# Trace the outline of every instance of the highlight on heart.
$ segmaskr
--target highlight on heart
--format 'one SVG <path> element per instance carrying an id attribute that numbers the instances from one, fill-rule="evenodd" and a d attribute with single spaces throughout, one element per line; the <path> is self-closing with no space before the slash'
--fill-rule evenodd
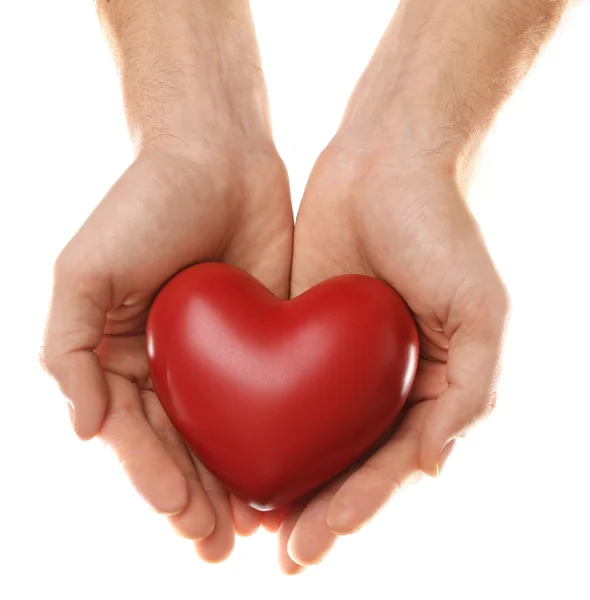
<path id="1" fill-rule="evenodd" d="M 372 447 L 389 428 L 402 410 L 415 376 L 418 356 L 418 334 L 412 315 L 400 296 L 384 282 L 362 275 L 345 275 L 328 279 L 292 300 L 281 300 L 245 271 L 222 263 L 206 263 L 190 267 L 173 277 L 159 292 L 148 315 L 146 341 L 150 372 L 159 400 L 191 451 L 235 496 L 261 510 L 280 509 L 301 499 L 345 470 Z"/>

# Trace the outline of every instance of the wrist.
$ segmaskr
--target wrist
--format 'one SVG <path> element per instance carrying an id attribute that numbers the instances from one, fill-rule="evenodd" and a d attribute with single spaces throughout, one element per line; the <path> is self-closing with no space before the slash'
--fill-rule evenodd
<path id="1" fill-rule="evenodd" d="M 251 63 L 245 64 L 243 58 L 230 55 L 222 55 L 225 51 L 221 49 L 216 59 L 203 64 L 200 57 L 194 57 L 190 64 L 185 64 L 175 80 L 160 81 L 145 85 L 141 82 L 123 81 L 126 112 L 130 136 L 137 150 L 158 147 L 180 146 L 207 148 L 211 150 L 234 147 L 255 151 L 268 149 L 274 147 L 265 82 L 260 69 L 254 69 Z"/>
<path id="2" fill-rule="evenodd" d="M 462 129 L 446 125 L 444 116 L 427 106 L 415 102 L 404 94 L 395 95 L 383 108 L 369 116 L 359 107 L 353 107 L 344 117 L 338 131 L 330 143 L 330 150 L 339 155 L 339 161 L 355 165 L 361 171 L 385 168 L 390 172 L 397 172 L 400 178 L 423 177 L 427 174 L 451 178 L 463 187 L 467 186 L 483 134 L 468 134 Z"/>
<path id="3" fill-rule="evenodd" d="M 257 154 L 276 151 L 271 128 L 265 113 L 253 107 L 230 107 L 226 97 L 217 95 L 210 95 L 205 103 L 202 96 L 197 99 L 188 98 L 178 99 L 168 104 L 156 118 L 128 118 L 130 136 L 136 153 L 173 152 L 189 155 L 208 153 L 209 155 L 235 153 Z M 203 105 L 218 103 L 215 109 Z"/>
<path id="4" fill-rule="evenodd" d="M 200 2 L 180 0 L 98 0 L 99 14 L 111 44 L 121 80 L 124 103 L 130 134 L 137 152 L 153 148 L 184 145 L 221 146 L 233 141 L 258 147 L 268 145 L 271 135 L 267 96 L 254 29 L 247 0 L 220 0 L 216 2 Z"/>
<path id="5" fill-rule="evenodd" d="M 491 119 L 478 110 L 473 98 L 470 104 L 457 97 L 457 90 L 450 87 L 443 77 L 434 77 L 415 64 L 418 57 L 399 51 L 400 41 L 395 39 L 396 33 L 395 29 L 387 33 L 385 48 L 378 50 L 357 84 L 348 103 L 335 139 L 340 148 L 349 152 L 359 150 L 363 153 L 386 155 L 392 160 L 406 164 L 409 170 L 426 166 L 453 173 L 469 167 L 491 123 Z"/>
<path id="6" fill-rule="evenodd" d="M 350 99 L 337 137 L 347 146 L 363 146 L 397 156 L 401 160 L 431 163 L 451 172 L 470 173 L 472 160 L 501 107 L 524 75 L 544 42 L 555 28 L 568 3 L 564 0 L 549 2 L 526 0 L 514 3 L 503 0 L 452 2 L 448 0 L 426 0 L 422 2 L 402 0 L 367 68 L 360 79 Z"/>

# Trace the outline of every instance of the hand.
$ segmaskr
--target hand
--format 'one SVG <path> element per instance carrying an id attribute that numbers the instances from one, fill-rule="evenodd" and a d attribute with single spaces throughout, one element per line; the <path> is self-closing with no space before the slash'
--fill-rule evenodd
<path id="1" fill-rule="evenodd" d="M 42 360 L 71 403 L 71 415 L 77 435 L 86 440 L 97 435 L 112 448 L 135 487 L 157 511 L 168 516 L 170 523 L 179 534 L 194 541 L 201 558 L 215 563 L 226 558 L 234 546 L 234 530 L 241 535 L 254 532 L 260 524 L 260 514 L 228 494 L 203 466 L 191 455 L 166 416 L 154 392 L 148 372 L 145 344 L 145 322 L 150 305 L 158 289 L 180 269 L 200 261 L 224 261 L 246 269 L 282 298 L 288 295 L 293 226 L 287 175 L 273 145 L 261 148 L 238 144 L 239 136 L 233 135 L 232 144 L 161 144 L 155 149 L 142 151 L 62 252 L 56 263 L 54 288 Z"/>
<path id="2" fill-rule="evenodd" d="M 296 223 L 291 295 L 295 296 L 326 278 L 346 273 L 362 273 L 383 279 L 399 292 L 414 313 L 420 331 L 420 362 L 404 419 L 393 435 L 372 457 L 318 493 L 306 506 L 293 510 L 280 527 L 280 561 L 285 572 L 296 572 L 300 566 L 318 563 L 333 545 L 337 534 L 349 534 L 359 529 L 398 491 L 421 474 L 438 475 L 456 439 L 491 411 L 494 405 L 502 339 L 508 308 L 507 294 L 487 252 L 482 236 L 463 198 L 462 187 L 453 172 L 440 167 L 436 158 L 420 157 L 412 153 L 402 154 L 398 148 L 338 134 L 316 163 L 307 186 Z"/>

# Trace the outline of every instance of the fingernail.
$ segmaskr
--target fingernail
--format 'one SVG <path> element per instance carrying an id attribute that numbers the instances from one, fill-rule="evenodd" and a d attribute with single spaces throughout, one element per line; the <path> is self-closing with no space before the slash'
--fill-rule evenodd
<path id="1" fill-rule="evenodd" d="M 67 406 L 70 420 L 71 424 L 75 431 L 75 411 L 73 406 L 70 401 L 68 401 Z"/>
<path id="2" fill-rule="evenodd" d="M 446 444 L 439 454 L 437 465 L 437 476 L 439 476 L 453 449 L 457 440 L 453 439 Z"/>

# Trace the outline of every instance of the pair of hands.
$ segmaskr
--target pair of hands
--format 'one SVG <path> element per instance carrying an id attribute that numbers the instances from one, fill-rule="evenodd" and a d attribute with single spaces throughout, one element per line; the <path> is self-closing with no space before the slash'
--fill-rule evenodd
<path id="1" fill-rule="evenodd" d="M 502 336 L 507 312 L 507 296 L 465 202 L 456 174 L 432 158 L 415 155 L 388 144 L 368 143 L 343 128 L 320 156 L 310 176 L 294 229 L 287 172 L 273 145 L 169 142 L 143 149 L 63 251 L 56 263 L 54 289 L 42 360 L 68 397 L 74 429 L 83 440 L 97 436 L 113 449 L 134 486 L 180 535 L 194 541 L 198 554 L 207 562 L 223 561 L 232 551 L 236 534 L 249 535 L 261 525 L 278 532 L 280 567 L 289 574 L 323 559 L 338 535 L 355 532 L 400 489 L 423 473 L 437 475 L 456 438 L 489 412 L 494 404 Z M 402 424 L 377 453 L 316 494 L 305 506 L 292 506 L 286 514 L 258 512 L 231 496 L 188 450 L 166 416 L 151 386 L 145 350 L 145 324 L 150 304 L 162 284 L 184 267 L 202 261 L 225 261 L 247 270 L 280 297 L 295 296 L 328 277 L 346 273 L 362 273 L 384 279 L 402 295 L 415 315 L 420 331 L 420 358 L 417 376 Z"/>

